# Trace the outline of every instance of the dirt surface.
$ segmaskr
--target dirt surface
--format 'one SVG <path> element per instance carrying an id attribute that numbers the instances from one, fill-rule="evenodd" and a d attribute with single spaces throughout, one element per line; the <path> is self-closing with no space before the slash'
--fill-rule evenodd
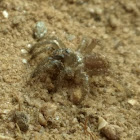
<path id="1" fill-rule="evenodd" d="M 119 0 L 115 1 L 111 0 L 106 1 L 98 0 L 31 0 L 1 0 L 0 3 L 0 139 L 3 140 L 21 139 L 50 140 L 86 140 L 90 139 L 101 140 L 110 139 L 133 140 L 140 140 L 140 0 Z M 43 86 L 41 82 L 34 82 L 33 86 L 28 83 L 29 78 L 34 69 L 36 64 L 31 65 L 26 61 L 28 54 L 24 55 L 21 51 L 23 49 L 28 49 L 29 44 L 33 44 L 37 41 L 34 37 L 34 30 L 35 26 L 38 21 L 42 21 L 46 24 L 47 30 L 47 36 L 57 36 L 70 49 L 75 50 L 81 42 L 83 37 L 95 38 L 100 40 L 102 45 L 98 45 L 93 51 L 106 57 L 111 66 L 110 70 L 112 74 L 107 76 L 101 75 L 95 75 L 90 78 L 90 94 L 85 97 L 81 103 L 77 105 L 72 102 L 69 97 L 72 92 L 70 88 L 64 88 L 54 93 L 49 93 L 47 89 Z M 98 120 L 100 118 L 106 122 L 107 122 L 110 129 L 107 128 L 102 131 L 98 129 L 99 125 Z M 117 133 L 113 133 L 111 129 L 116 129 Z M 112 137 L 108 136 L 109 134 L 113 135 Z"/>

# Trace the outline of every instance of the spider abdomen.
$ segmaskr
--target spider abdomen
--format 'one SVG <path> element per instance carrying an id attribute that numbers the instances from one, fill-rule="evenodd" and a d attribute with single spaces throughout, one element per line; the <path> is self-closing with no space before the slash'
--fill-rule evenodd
<path id="1" fill-rule="evenodd" d="M 93 75 L 105 73 L 107 72 L 109 67 L 109 63 L 98 54 L 94 53 L 90 55 L 86 55 L 84 58 L 85 69 L 91 73 L 89 74 L 93 74 Z"/>

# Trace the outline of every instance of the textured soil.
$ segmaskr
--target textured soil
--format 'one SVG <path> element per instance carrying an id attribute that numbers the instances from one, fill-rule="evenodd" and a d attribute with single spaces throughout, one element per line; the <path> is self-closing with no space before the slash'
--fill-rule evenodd
<path id="1" fill-rule="evenodd" d="M 87 140 L 91 139 L 100 140 L 112 139 L 131 140 L 140 140 L 140 0 L 119 0 L 115 1 L 111 0 L 106 1 L 98 0 L 23 0 L 1 0 L 0 3 L 0 140 L 10 140 L 15 139 L 36 140 L 40 139 L 45 140 Z M 41 82 L 34 82 L 33 84 L 29 84 L 29 78 L 36 64 L 23 63 L 29 54 L 23 55 L 21 51 L 23 49 L 28 49 L 29 44 L 33 44 L 37 41 L 34 37 L 34 30 L 35 26 L 38 21 L 42 21 L 46 24 L 47 30 L 47 36 L 56 36 L 70 49 L 75 50 L 81 42 L 83 37 L 99 39 L 102 45 L 97 45 L 93 52 L 103 55 L 109 61 L 111 74 L 107 76 L 103 75 L 95 75 L 90 78 L 90 94 L 85 97 L 79 105 L 73 103 L 69 97 L 72 92 L 70 88 L 63 88 L 53 93 L 49 93 L 47 89 Z M 98 128 L 99 124 L 97 119 L 102 118 L 113 128 L 117 128 L 117 134 L 110 131 L 101 132 Z M 4 16 L 3 11 L 7 11 L 9 15 L 8 18 Z M 54 113 L 49 113 L 49 118 L 45 118 L 49 109 Z M 108 133 L 113 135 L 112 137 L 108 136 Z"/>

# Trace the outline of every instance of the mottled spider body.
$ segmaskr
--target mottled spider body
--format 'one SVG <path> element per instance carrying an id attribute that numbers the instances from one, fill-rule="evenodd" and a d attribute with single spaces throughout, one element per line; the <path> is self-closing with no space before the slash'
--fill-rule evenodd
<path id="1" fill-rule="evenodd" d="M 90 90 L 89 85 L 89 76 L 90 74 L 94 74 L 101 73 L 107 70 L 108 66 L 108 63 L 98 55 L 93 53 L 94 54 L 91 54 L 92 50 L 95 46 L 97 44 L 96 40 L 89 41 L 91 42 L 87 44 L 86 40 L 83 40 L 81 45 L 80 45 L 76 51 L 72 51 L 71 49 L 66 48 L 64 44 L 61 41 L 54 37 L 51 37 L 38 42 L 31 48 L 30 52 L 31 56 L 31 60 L 35 58 L 41 54 L 45 52 L 47 52 L 47 56 L 40 61 L 32 75 L 32 79 L 33 78 L 42 76 L 45 80 L 43 81 L 48 81 L 48 77 L 55 89 L 62 87 L 65 83 L 69 83 L 69 87 L 71 85 L 77 85 L 81 88 L 84 93 L 89 93 Z"/>

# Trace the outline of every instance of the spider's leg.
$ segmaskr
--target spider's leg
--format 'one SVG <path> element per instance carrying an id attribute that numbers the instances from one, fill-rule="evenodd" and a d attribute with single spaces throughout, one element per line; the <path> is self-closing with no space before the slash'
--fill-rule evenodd
<path id="1" fill-rule="evenodd" d="M 31 73 L 31 78 L 33 78 L 37 76 L 37 75 L 43 71 L 47 71 L 48 67 L 49 58 L 50 59 L 52 58 L 49 57 L 45 57 L 38 65 L 32 74 Z"/>
<path id="2" fill-rule="evenodd" d="M 49 37 L 51 38 L 47 38 L 43 40 L 38 42 L 34 45 L 32 47 L 29 52 L 29 53 L 33 53 L 35 49 L 41 46 L 52 44 L 57 48 L 55 49 L 66 48 L 64 44 L 63 45 L 62 41 L 55 37 Z"/>
<path id="3" fill-rule="evenodd" d="M 41 46 L 48 45 L 46 44 L 50 44 L 52 43 L 48 40 L 45 40 L 37 42 L 35 45 L 33 45 L 29 51 L 30 54 L 34 52 L 35 49 Z"/>
<path id="4" fill-rule="evenodd" d="M 52 44 L 58 45 L 57 46 L 59 49 L 66 48 L 66 47 L 62 41 L 56 37 L 52 36 L 54 37 L 50 37 L 49 40 L 52 40 Z"/>
<path id="5" fill-rule="evenodd" d="M 95 39 L 83 38 L 81 44 L 78 46 L 77 51 L 79 51 L 81 53 L 86 54 L 90 54 L 94 48 L 95 48 L 97 44 L 100 44 L 100 41 L 97 39 Z"/>
<path id="6" fill-rule="evenodd" d="M 32 53 L 32 55 L 30 59 L 31 60 L 36 57 L 40 54 L 48 51 L 52 52 L 54 50 L 58 49 L 65 48 L 65 45 L 59 40 L 55 38 L 52 38 L 55 40 L 49 40 L 51 39 L 43 41 L 37 43 L 33 46 L 29 52 L 30 53 Z M 41 45 L 41 48 L 36 50 L 37 47 L 38 49 Z M 45 47 L 42 47 L 43 46 Z"/>
<path id="7" fill-rule="evenodd" d="M 32 75 L 31 78 L 33 78 L 40 74 L 45 73 L 47 73 L 45 75 L 49 74 L 55 77 L 55 75 L 59 75 L 58 74 L 63 67 L 63 63 L 62 65 L 61 61 L 57 60 L 55 60 L 51 57 L 45 57 L 38 65 Z"/>
<path id="8" fill-rule="evenodd" d="M 52 52 L 53 50 L 53 45 L 51 46 L 47 46 L 41 49 L 40 50 L 33 53 L 30 59 L 31 60 L 35 58 L 40 54 L 46 52 Z"/>
<path id="9" fill-rule="evenodd" d="M 57 78 L 56 87 L 58 88 L 62 88 L 64 82 L 65 76 L 65 75 L 64 71 L 61 70 Z"/>
<path id="10" fill-rule="evenodd" d="M 89 85 L 89 79 L 88 75 L 84 72 L 81 72 L 80 74 L 83 86 L 82 85 L 83 90 L 85 93 L 89 93 L 90 92 Z"/>
<path id="11" fill-rule="evenodd" d="M 77 49 L 77 51 L 81 52 L 82 53 L 85 49 L 88 44 L 89 39 L 88 41 L 88 39 L 84 37 L 81 42 Z"/>
<path id="12" fill-rule="evenodd" d="M 76 71 L 75 80 L 76 78 L 76 83 L 83 85 L 81 86 L 82 88 L 83 93 L 84 91 L 84 94 L 89 93 L 90 89 L 89 91 L 89 76 L 85 73 L 87 72 L 82 71 L 81 69 L 77 69 Z"/>
<path id="13" fill-rule="evenodd" d="M 53 52 L 54 50 L 59 49 L 61 48 L 57 48 L 59 47 L 55 45 L 57 44 L 51 44 L 48 46 L 43 47 L 45 48 L 39 49 L 39 50 L 34 52 L 31 57 L 30 60 L 34 59 L 35 58 L 40 54 L 45 53 L 43 52 L 48 52 L 48 54 Z"/>

